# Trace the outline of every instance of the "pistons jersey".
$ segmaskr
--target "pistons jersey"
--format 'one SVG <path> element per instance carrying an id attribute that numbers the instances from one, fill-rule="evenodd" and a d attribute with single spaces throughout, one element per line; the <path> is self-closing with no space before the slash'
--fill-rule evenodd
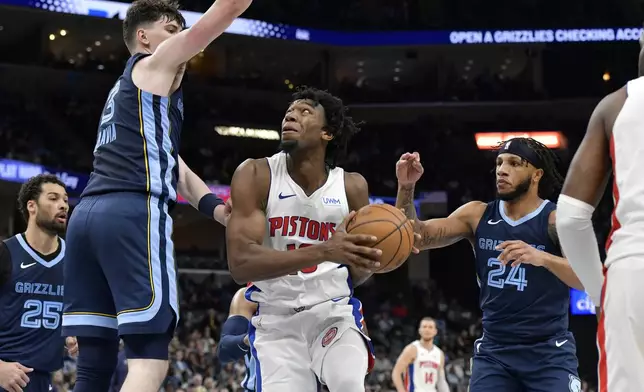
<path id="1" fill-rule="evenodd" d="M 644 76 L 628 82 L 627 87 L 627 98 L 614 124 L 610 141 L 610 153 L 614 170 L 613 194 L 614 208 L 611 221 L 613 227 L 606 243 L 607 255 L 604 265 L 608 269 L 612 264 L 626 260 L 632 261 L 644 259 L 644 182 L 641 175 L 640 169 L 644 163 L 644 135 L 642 131 L 644 124 L 644 119 L 641 114 L 641 108 L 644 103 Z"/>
<path id="2" fill-rule="evenodd" d="M 409 366 L 405 378 L 405 386 L 407 391 L 412 392 L 436 392 L 437 381 L 443 355 L 442 350 L 435 345 L 430 349 L 425 348 L 418 340 L 411 344 L 416 348 L 417 355 L 413 362 Z"/>
<path id="3" fill-rule="evenodd" d="M 266 232 L 263 245 L 276 250 L 287 251 L 318 244 L 330 239 L 335 230 L 349 213 L 348 203 L 345 191 L 344 170 L 337 167 L 329 171 L 326 183 L 309 196 L 294 181 L 290 176 L 287 169 L 287 153 L 278 153 L 267 159 L 270 169 L 271 181 L 266 208 Z M 318 265 L 278 278 L 255 282 L 246 290 L 246 299 L 259 303 L 268 303 L 272 306 L 295 308 L 312 306 L 326 301 L 350 296 L 353 291 L 348 268 L 334 261 L 326 261 Z"/>

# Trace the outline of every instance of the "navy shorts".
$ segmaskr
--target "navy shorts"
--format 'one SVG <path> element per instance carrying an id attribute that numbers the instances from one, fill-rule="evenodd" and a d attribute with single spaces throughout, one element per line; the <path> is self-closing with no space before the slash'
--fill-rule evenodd
<path id="1" fill-rule="evenodd" d="M 572 333 L 568 332 L 564 335 L 541 342 L 532 344 L 516 345 L 500 344 L 484 337 L 476 341 L 474 347 L 474 355 L 472 359 L 472 373 L 469 392 L 581 392 L 581 384 L 578 374 L 578 361 L 576 355 L 576 344 Z"/>
<path id="2" fill-rule="evenodd" d="M 51 382 L 52 378 L 51 373 L 47 372 L 39 371 L 34 370 L 33 372 L 27 374 L 30 380 L 26 387 L 23 388 L 23 392 L 52 392 L 51 386 Z M 0 392 L 5 392 L 7 391 L 0 386 Z"/>
<path id="3" fill-rule="evenodd" d="M 171 238 L 173 222 L 168 212 L 168 204 L 156 197 L 143 194 L 122 192 L 82 198 L 73 211 L 67 229 L 65 263 L 65 283 L 63 321 L 63 335 L 114 338 L 118 335 L 172 333 L 178 321 L 177 273 L 175 264 L 173 243 Z"/>

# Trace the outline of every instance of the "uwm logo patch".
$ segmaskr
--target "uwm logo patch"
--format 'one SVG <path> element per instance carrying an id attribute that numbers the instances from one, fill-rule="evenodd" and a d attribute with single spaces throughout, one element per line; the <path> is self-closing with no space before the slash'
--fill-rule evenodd
<path id="1" fill-rule="evenodd" d="M 328 206 L 338 206 L 338 207 L 342 205 L 340 198 L 336 197 L 334 197 L 322 196 L 321 199 L 323 205 Z"/>

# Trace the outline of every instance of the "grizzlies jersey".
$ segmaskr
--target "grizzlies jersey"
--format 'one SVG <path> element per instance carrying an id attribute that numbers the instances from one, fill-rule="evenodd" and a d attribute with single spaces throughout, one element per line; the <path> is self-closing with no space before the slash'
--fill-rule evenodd
<path id="1" fill-rule="evenodd" d="M 246 368 L 246 373 L 241 385 L 245 390 L 250 391 L 255 391 L 256 373 L 256 362 L 252 354 L 250 349 L 244 357 L 245 364 Z"/>
<path id="2" fill-rule="evenodd" d="M 569 287 L 545 268 L 524 264 L 513 267 L 503 265 L 497 258 L 501 252 L 494 248 L 505 240 L 520 240 L 540 250 L 561 257 L 561 251 L 552 241 L 548 234 L 548 217 L 557 205 L 546 200 L 536 210 L 522 218 L 515 221 L 506 216 L 503 201 L 498 200 L 488 204 L 476 230 L 475 243 L 476 269 L 480 287 L 480 305 L 483 312 L 483 326 L 484 336 L 500 342 L 509 343 L 527 343 L 540 341 L 568 332 L 568 317 Z"/>
<path id="3" fill-rule="evenodd" d="M 9 252 L 12 272 L 11 278 L 0 287 L 0 360 L 5 361 L 18 362 L 37 371 L 52 372 L 62 367 L 64 340 L 61 334 L 61 314 L 63 306 L 63 260 L 65 252 L 65 242 L 60 238 L 58 251 L 51 255 L 43 256 L 36 252 L 28 245 L 24 236 L 20 234 L 3 241 Z"/>
<path id="4" fill-rule="evenodd" d="M 88 183 L 81 196 L 95 195 L 116 192 L 137 192 L 149 194 L 165 201 L 175 201 L 178 176 L 178 154 L 183 118 L 183 105 L 181 88 L 169 97 L 163 97 L 143 91 L 136 87 L 132 80 L 132 70 L 136 62 L 148 55 L 137 53 L 129 59 L 123 72 L 109 94 L 100 121 L 94 153 L 93 171 Z"/>

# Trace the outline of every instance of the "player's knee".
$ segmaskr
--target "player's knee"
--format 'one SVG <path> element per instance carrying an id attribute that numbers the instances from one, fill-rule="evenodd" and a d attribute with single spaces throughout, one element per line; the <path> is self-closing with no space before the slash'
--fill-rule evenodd
<path id="1" fill-rule="evenodd" d="M 357 372 L 349 371 L 345 370 L 345 372 L 335 376 L 336 378 L 331 382 L 327 382 L 327 385 L 330 391 L 331 392 L 365 392 L 365 379 L 364 375 L 360 376 Z"/>
<path id="2" fill-rule="evenodd" d="M 172 333 L 165 333 L 163 334 L 139 334 L 125 335 L 122 337 L 124 344 L 125 352 L 127 360 L 140 359 L 144 359 L 167 361 L 169 352 L 168 346 L 172 338 Z"/>
<path id="3" fill-rule="evenodd" d="M 82 392 L 89 392 L 107 390 L 113 373 L 117 366 L 118 346 L 118 340 L 114 339 L 107 339 L 88 337 L 78 337 L 79 352 L 77 364 L 77 368 L 76 385 L 73 391 Z"/>
<path id="4" fill-rule="evenodd" d="M 347 330 L 329 349 L 324 358 L 322 366 L 322 377 L 331 392 L 365 392 L 364 382 L 368 365 L 368 353 L 362 336 L 358 332 L 351 330 Z"/>
<path id="5" fill-rule="evenodd" d="M 78 363 L 78 367 L 96 371 L 106 371 L 111 372 L 116 368 L 119 345 L 118 340 L 114 339 L 106 339 L 91 337 L 83 337 L 79 336 L 77 339 L 79 348 Z"/>

